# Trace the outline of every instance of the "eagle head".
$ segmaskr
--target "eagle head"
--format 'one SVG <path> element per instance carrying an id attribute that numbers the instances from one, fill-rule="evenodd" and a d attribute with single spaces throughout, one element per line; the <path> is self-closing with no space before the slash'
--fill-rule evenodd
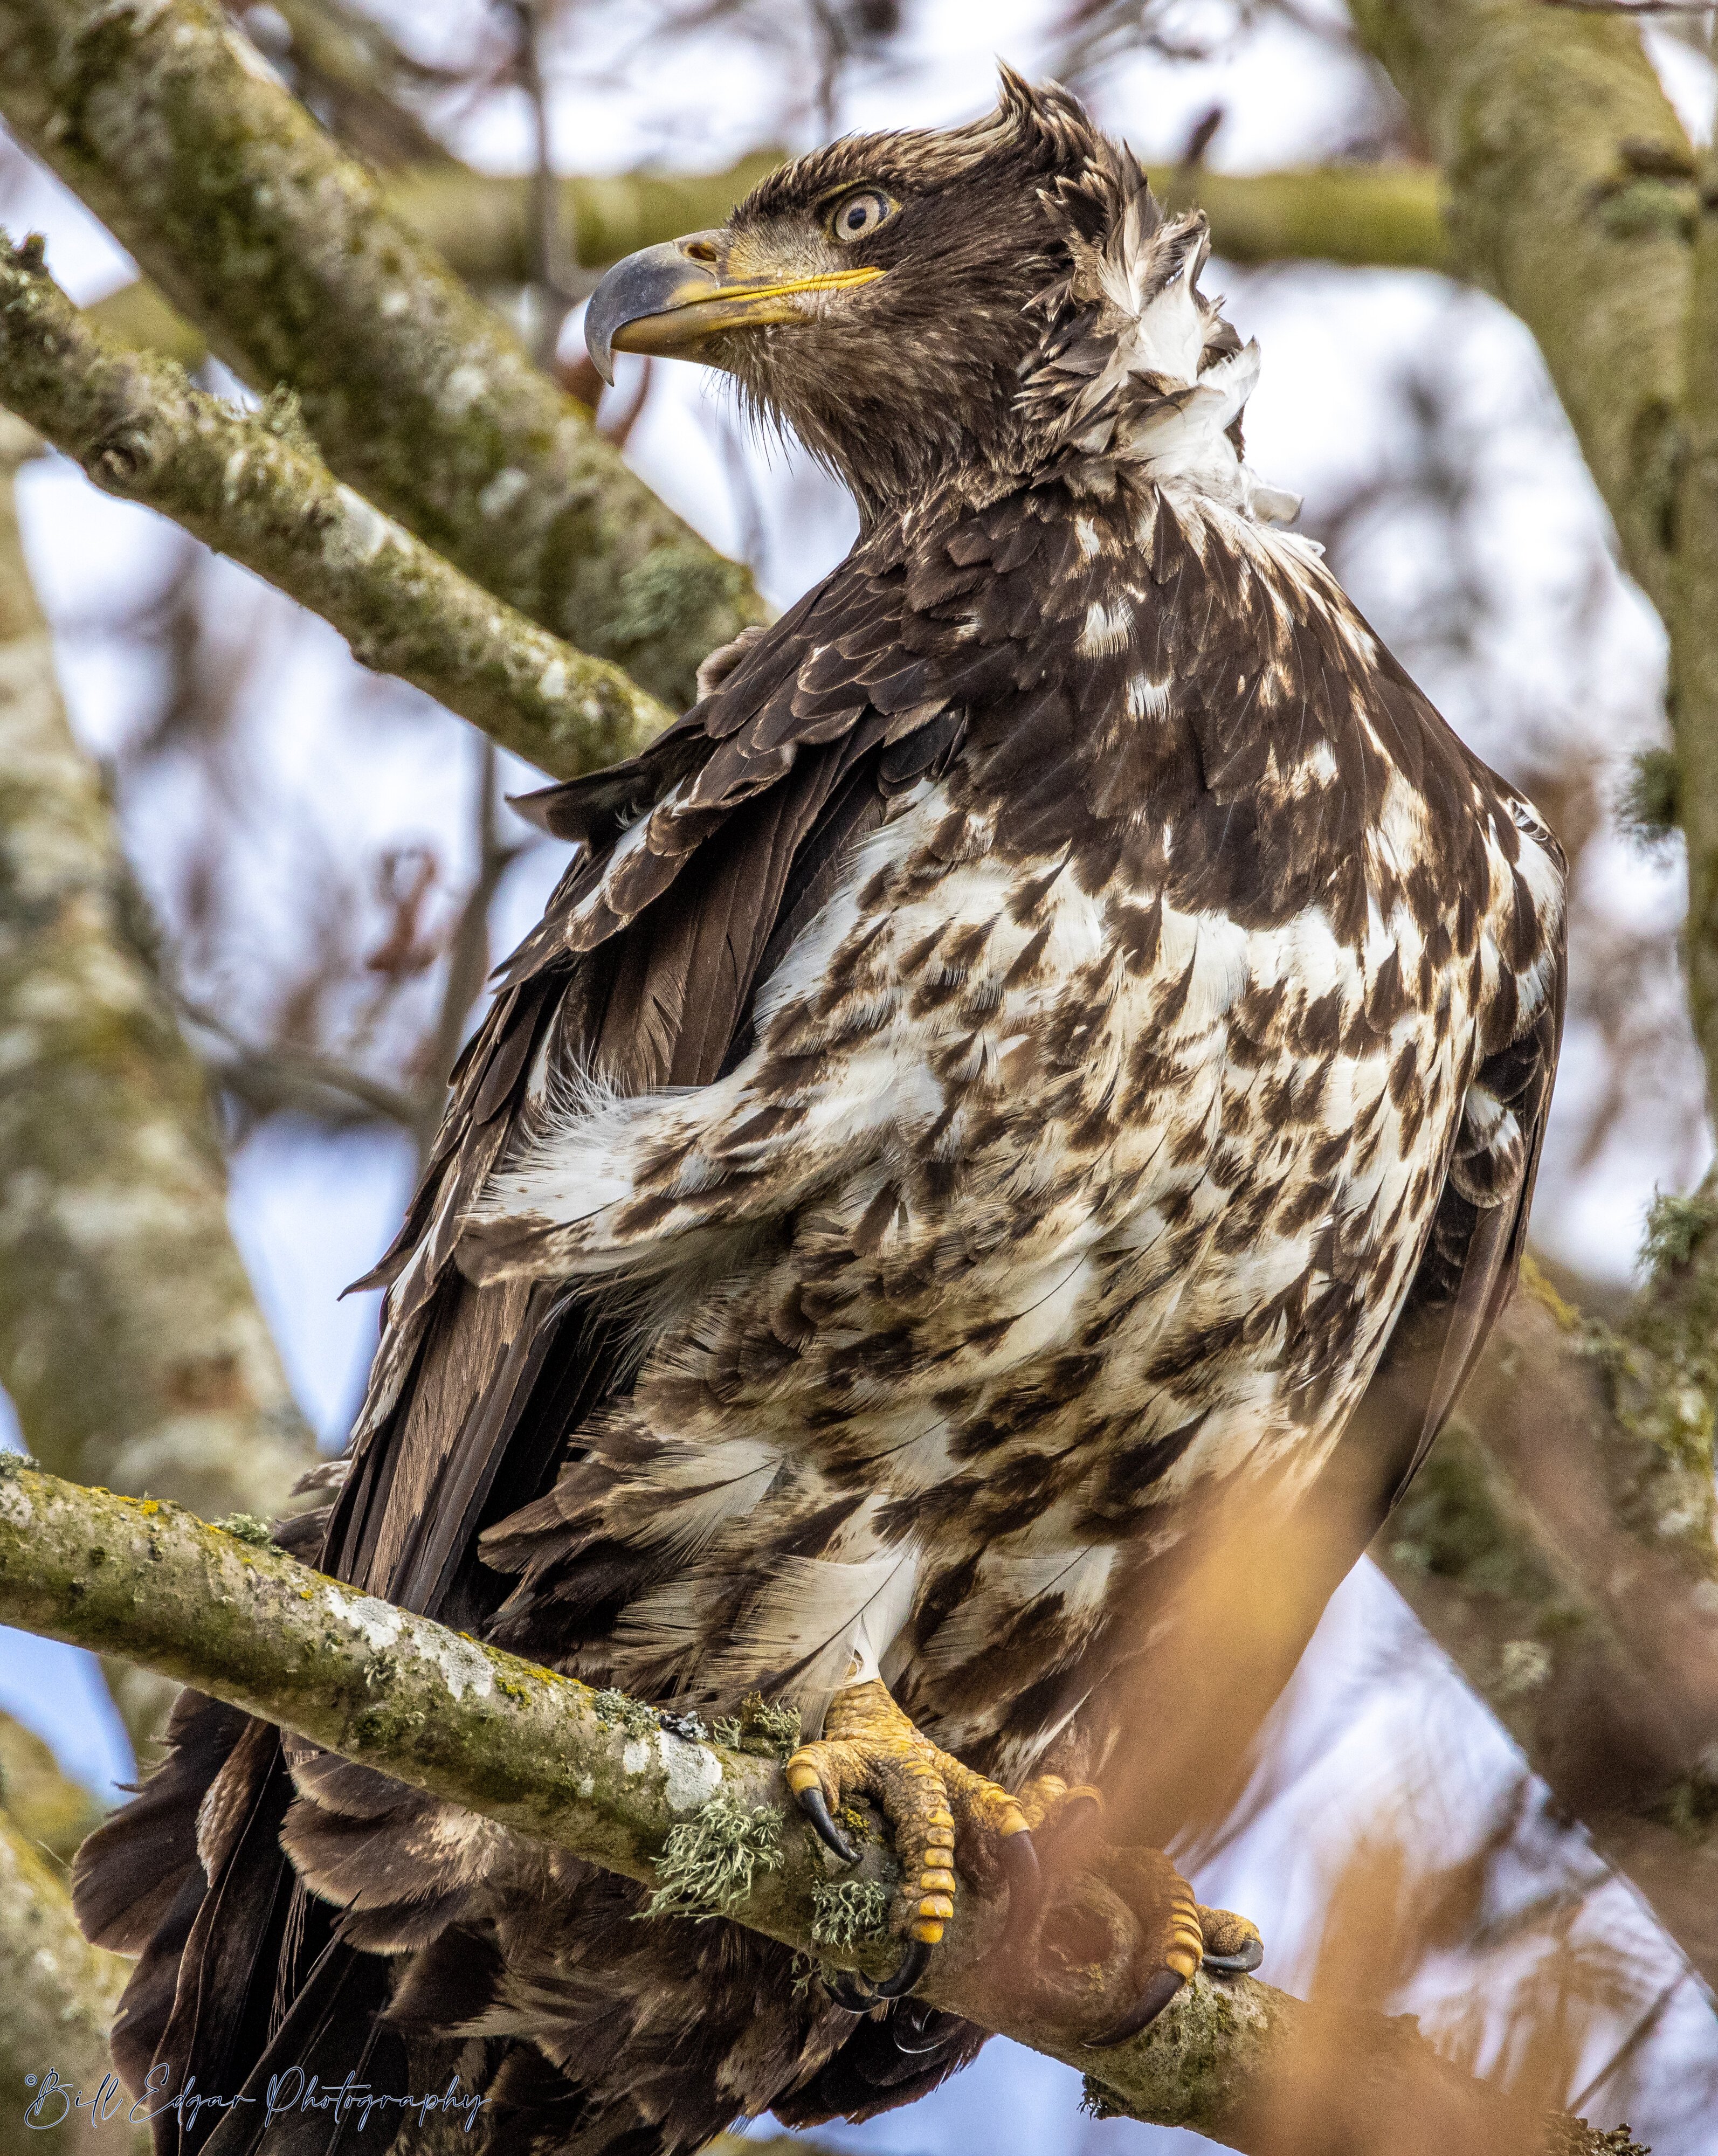
<path id="1" fill-rule="evenodd" d="M 692 357 L 729 372 L 753 410 L 794 432 L 850 486 L 864 515 L 905 507 L 954 472 L 1017 478 L 1065 449 L 1090 454 L 1175 452 L 1191 413 L 1201 440 L 1228 433 L 1227 470 L 1239 467 L 1238 412 L 1257 366 L 1196 282 L 1208 248 L 1204 217 L 1162 214 L 1132 153 L 1100 134 L 1076 99 L 1057 85 L 1031 85 L 1004 66 L 995 111 L 956 130 L 849 136 L 769 176 L 719 227 L 640 251 L 611 268 L 594 293 L 585 321 L 588 350 L 606 379 L 616 350 Z"/>

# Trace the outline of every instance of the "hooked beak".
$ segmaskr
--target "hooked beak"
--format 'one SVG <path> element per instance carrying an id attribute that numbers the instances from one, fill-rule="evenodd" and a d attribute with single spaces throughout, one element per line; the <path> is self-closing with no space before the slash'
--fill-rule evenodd
<path id="1" fill-rule="evenodd" d="M 613 352 L 692 357 L 712 334 L 737 328 L 810 319 L 808 296 L 868 283 L 886 273 L 872 266 L 798 277 L 741 277 L 725 274 L 721 267 L 728 235 L 712 231 L 692 235 L 636 252 L 614 265 L 602 278 L 589 301 L 584 326 L 588 353 L 604 381 L 613 384 Z"/>

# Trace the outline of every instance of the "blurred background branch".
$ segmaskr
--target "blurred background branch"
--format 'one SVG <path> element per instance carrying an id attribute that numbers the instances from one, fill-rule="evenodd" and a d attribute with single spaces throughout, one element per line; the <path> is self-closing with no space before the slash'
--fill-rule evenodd
<path id="1" fill-rule="evenodd" d="M 629 668 L 651 693 L 689 702 L 697 660 L 757 613 L 743 572 L 716 555 L 628 474 L 578 406 L 532 365 L 520 342 L 387 208 L 368 171 L 345 156 L 267 71 L 247 68 L 228 25 L 205 0 L 173 0 L 143 11 L 92 9 L 80 0 L 6 0 L 0 6 L 0 107 L 12 127 L 103 218 L 215 351 L 263 393 L 285 383 L 332 468 L 497 596 L 587 650 Z"/>
<path id="2" fill-rule="evenodd" d="M 671 716 L 615 666 L 589 657 L 496 600 L 333 478 L 303 427 L 296 401 L 277 398 L 260 412 L 245 412 L 193 387 L 175 361 L 129 351 L 101 334 L 69 304 L 31 252 L 0 236 L 0 399 L 76 461 L 103 490 L 162 511 L 219 551 L 260 574 L 342 632 L 363 664 L 408 680 L 553 776 L 571 777 L 637 752 Z M 482 973 L 466 984 L 475 996 Z"/>
<path id="3" fill-rule="evenodd" d="M 0 1031 L 6 1043 L 6 1082 L 0 1098 L 0 1373 L 28 1445 L 47 1464 L 83 1481 L 170 1495 L 214 1517 L 239 1507 L 279 1512 L 314 1451 L 226 1225 L 224 1178 L 205 1079 L 174 1024 L 152 923 L 116 844 L 97 777 L 72 740 L 55 681 L 51 645 L 22 557 L 13 501 L 16 467 L 37 445 L 26 428 L 8 418 L 0 443 Z M 121 1686 L 135 1738 L 152 1738 L 164 1699 L 159 1684 Z"/>

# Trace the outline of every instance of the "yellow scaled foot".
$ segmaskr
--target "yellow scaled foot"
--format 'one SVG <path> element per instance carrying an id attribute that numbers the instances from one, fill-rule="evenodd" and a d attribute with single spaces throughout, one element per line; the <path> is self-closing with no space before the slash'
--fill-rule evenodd
<path id="1" fill-rule="evenodd" d="M 958 1832 L 964 1845 L 1000 1856 L 1015 1880 L 1036 1885 L 1036 1868 L 1026 1814 L 1016 1797 L 942 1751 L 921 1735 L 879 1681 L 873 1680 L 841 1691 L 830 1707 L 822 1738 L 796 1750 L 785 1766 L 789 1786 L 826 1842 L 846 1861 L 858 1856 L 833 1823 L 848 1797 L 861 1794 L 874 1801 L 892 1823 L 903 1880 L 893 1919 L 912 1943 L 899 1971 L 864 1999 L 903 1996 L 917 1983 L 954 1912 L 957 1883 L 954 1861 Z"/>

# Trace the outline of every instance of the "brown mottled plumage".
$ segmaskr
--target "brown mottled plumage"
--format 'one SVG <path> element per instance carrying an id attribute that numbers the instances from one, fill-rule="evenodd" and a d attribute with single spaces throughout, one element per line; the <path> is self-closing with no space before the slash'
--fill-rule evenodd
<path id="1" fill-rule="evenodd" d="M 1370 1384 L 1397 1419 L 1373 1467 L 1381 1502 L 1429 1443 L 1513 1277 L 1555 1063 L 1561 999 L 1561 865 L 1527 803 L 1466 752 L 1371 633 L 1241 456 L 1240 414 L 1258 361 L 1197 290 L 1203 221 L 1160 217 L 1138 170 L 1063 94 L 1007 78 L 994 117 L 954 133 L 850 139 L 784 169 L 683 259 L 709 278 L 792 278 L 796 297 L 697 344 L 849 481 L 864 520 L 852 554 L 770 629 L 719 657 L 702 701 L 634 764 L 534 796 L 532 813 L 581 850 L 464 1060 L 430 1167 L 388 1260 L 388 1324 L 321 1561 L 366 1588 L 678 1711 L 724 1711 L 759 1686 L 818 1717 L 845 1684 L 879 1675 L 925 1736 L 1011 1787 L 1042 1769 L 1119 1787 L 1168 1556 L 1222 1492 L 1273 1476 L 1286 1503 L 1314 1481 Z M 979 2032 L 913 2006 L 861 2020 L 791 1982 L 785 1953 L 722 1924 L 635 1923 L 636 1889 L 193 1699 L 181 1705 L 169 1763 L 81 1860 L 79 1904 L 92 1937 L 142 1953 L 115 2043 L 128 2082 L 160 2058 L 209 2091 L 290 2068 L 415 2088 L 456 2068 L 490 2092 L 492 2150 L 689 2150 L 742 2112 L 808 2120 L 908 2101 L 975 2050 Z M 274 2127 L 270 2151 L 332 2148 L 315 2115 Z M 255 2112 L 221 2127 L 217 2156 L 258 2146 Z"/>

